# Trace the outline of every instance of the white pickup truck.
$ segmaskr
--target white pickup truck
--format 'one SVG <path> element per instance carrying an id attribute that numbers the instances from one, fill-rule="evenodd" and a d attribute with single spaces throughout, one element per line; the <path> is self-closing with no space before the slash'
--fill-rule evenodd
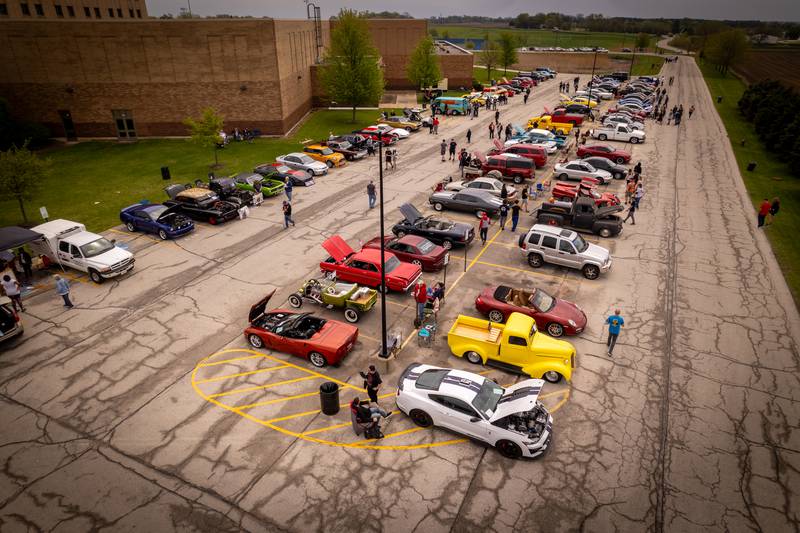
<path id="1" fill-rule="evenodd" d="M 100 235 L 88 232 L 83 224 L 62 219 L 58 219 L 36 226 L 31 230 L 42 234 L 43 238 L 29 244 L 35 253 L 46 257 L 58 264 L 88 273 L 93 282 L 100 284 L 107 279 L 125 274 L 133 268 L 135 260 L 131 253 L 116 246 L 114 240 L 110 241 Z"/>
<path id="2" fill-rule="evenodd" d="M 612 140 L 628 142 L 633 144 L 640 143 L 645 141 L 645 134 L 642 130 L 635 129 L 625 124 L 617 123 L 604 126 L 598 129 L 594 129 L 591 133 L 592 137 L 602 141 L 607 140 Z"/>

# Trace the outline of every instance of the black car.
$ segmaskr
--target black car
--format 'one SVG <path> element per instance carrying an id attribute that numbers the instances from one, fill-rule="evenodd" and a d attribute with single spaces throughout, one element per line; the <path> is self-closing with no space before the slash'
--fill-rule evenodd
<path id="1" fill-rule="evenodd" d="M 169 186 L 164 189 L 170 199 L 164 202 L 165 206 L 178 208 L 181 213 L 195 220 L 204 221 L 214 225 L 237 218 L 239 208 L 236 204 L 222 200 L 211 190 L 206 188 L 188 187 L 176 184 Z"/>
<path id="2" fill-rule="evenodd" d="M 612 78 L 622 82 L 627 81 L 629 77 L 628 73 L 620 71 L 621 72 L 613 72 L 608 76 Z"/>
<path id="3" fill-rule="evenodd" d="M 334 138 L 328 140 L 339 141 L 345 141 L 350 143 L 354 148 L 358 150 L 362 149 L 366 149 L 368 139 L 365 135 L 361 135 L 357 133 L 353 133 L 349 134 L 346 134 L 334 137 Z"/>
<path id="4" fill-rule="evenodd" d="M 405 218 L 393 226 L 392 231 L 396 236 L 401 237 L 408 234 L 421 236 L 449 250 L 455 245 L 465 245 L 472 241 L 475 235 L 474 228 L 468 224 L 449 221 L 431 216 L 425 217 L 411 203 L 404 203 L 399 209 Z"/>
<path id="5" fill-rule="evenodd" d="M 324 141 L 319 144 L 326 146 L 335 152 L 342 154 L 348 162 L 362 159 L 367 156 L 367 151 L 365 148 L 359 149 L 346 140 L 338 140 L 334 139 L 332 140 Z"/>
<path id="6" fill-rule="evenodd" d="M 195 180 L 195 187 L 200 188 L 206 188 L 211 190 L 222 200 L 234 204 L 238 207 L 253 205 L 253 193 L 249 191 L 240 189 L 236 185 L 234 178 L 217 178 L 215 177 L 210 179 L 207 184 L 200 180 Z"/>
<path id="7" fill-rule="evenodd" d="M 627 174 L 627 167 L 616 163 L 606 158 L 600 157 L 588 157 L 582 161 L 589 163 L 593 168 L 609 171 L 614 179 L 623 179 Z"/>
<path id="8" fill-rule="evenodd" d="M 268 179 L 275 179 L 285 183 L 290 179 L 292 186 L 310 186 L 314 184 L 314 177 L 303 171 L 299 170 L 295 170 L 285 165 L 277 164 L 267 164 L 258 165 L 254 168 L 254 172 Z"/>
<path id="9" fill-rule="evenodd" d="M 571 104 L 564 106 L 560 106 L 565 109 L 567 113 L 577 113 L 587 115 L 589 114 L 590 110 L 588 106 L 581 104 Z"/>

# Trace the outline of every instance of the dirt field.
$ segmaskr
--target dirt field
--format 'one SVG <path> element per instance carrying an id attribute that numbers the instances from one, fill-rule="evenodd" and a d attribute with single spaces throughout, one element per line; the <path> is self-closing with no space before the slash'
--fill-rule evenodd
<path id="1" fill-rule="evenodd" d="M 735 69 L 741 75 L 750 83 L 766 79 L 778 79 L 800 91 L 800 50 L 784 49 L 770 50 L 761 49 L 750 51 L 743 65 Z"/>

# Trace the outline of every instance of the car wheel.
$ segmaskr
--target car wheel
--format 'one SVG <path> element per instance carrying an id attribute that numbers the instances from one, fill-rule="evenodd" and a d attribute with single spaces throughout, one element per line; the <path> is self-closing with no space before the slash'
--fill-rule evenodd
<path id="1" fill-rule="evenodd" d="M 296 308 L 300 308 L 302 305 L 302 299 L 299 295 L 295 294 L 293 294 L 288 297 L 288 301 L 291 306 Z"/>
<path id="2" fill-rule="evenodd" d="M 308 357 L 311 364 L 318 368 L 322 368 L 327 365 L 327 361 L 323 355 L 317 352 L 311 352 Z"/>
<path id="3" fill-rule="evenodd" d="M 103 283 L 104 279 L 100 274 L 98 271 L 91 269 L 89 271 L 89 276 L 90 278 L 94 283 L 99 284 Z"/>
<path id="4" fill-rule="evenodd" d="M 406 234 L 407 233 L 401 230 L 399 231 L 397 231 L 396 234 L 397 237 L 400 238 L 404 237 Z"/>
<path id="5" fill-rule="evenodd" d="M 126 225 L 126 229 L 127 227 L 128 231 L 133 232 L 136 230 L 135 225 L 134 226 L 133 222 L 127 222 Z"/>
<path id="6" fill-rule="evenodd" d="M 436 211 L 442 211 L 444 207 L 441 203 L 438 202 L 433 205 L 433 206 Z"/>
<path id="7" fill-rule="evenodd" d="M 630 143 L 633 144 L 637 144 L 639 142 L 638 138 L 634 137 L 631 137 L 630 139 Z"/>
<path id="8" fill-rule="evenodd" d="M 326 165 L 327 165 L 329 169 L 333 168 L 334 166 L 333 162 L 329 160 L 330 161 L 326 161 Z"/>
<path id="9" fill-rule="evenodd" d="M 482 358 L 477 352 L 473 351 L 469 351 L 464 354 L 464 356 L 470 363 L 475 364 L 483 364 L 483 360 Z"/>
<path id="10" fill-rule="evenodd" d="M 453 243 L 449 240 L 444 240 L 442 243 L 442 247 L 447 250 L 448 250 L 452 249 Z"/>
<path id="11" fill-rule="evenodd" d="M 163 240 L 167 240 L 168 238 L 168 236 L 164 229 L 162 229 L 158 231 L 158 236 Z"/>
<path id="12" fill-rule="evenodd" d="M 542 376 L 547 382 L 552 383 L 556 383 L 560 382 L 562 378 L 561 374 L 555 371 L 547 371 Z"/>
<path id="13" fill-rule="evenodd" d="M 536 253 L 532 253 L 528 255 L 528 263 L 531 267 L 536 268 L 540 268 L 544 262 L 542 256 Z"/>
<path id="14" fill-rule="evenodd" d="M 559 175 L 558 179 L 563 180 L 568 180 L 569 178 L 568 174 L 564 173 L 563 173 Z"/>
<path id="15" fill-rule="evenodd" d="M 522 456 L 522 452 L 519 446 L 511 441 L 505 440 L 501 440 L 495 445 L 498 450 L 500 454 L 507 458 L 512 459 L 518 459 Z"/>
<path id="16" fill-rule="evenodd" d="M 416 259 L 414 259 L 413 261 L 412 259 L 412 264 L 419 266 L 421 269 L 422 267 L 422 262 L 420 260 Z"/>
<path id="17" fill-rule="evenodd" d="M 263 339 L 259 336 L 255 334 L 252 334 L 248 335 L 248 340 L 251 346 L 258 349 L 262 348 L 264 344 Z"/>
<path id="18" fill-rule="evenodd" d="M 505 319 L 503 314 L 501 311 L 497 310 L 493 310 L 489 312 L 488 317 L 489 321 L 492 322 L 502 323 Z"/>
<path id="19" fill-rule="evenodd" d="M 520 184 L 523 183 L 524 179 L 522 176 L 514 176 L 513 178 L 513 182 L 516 184 Z"/>
<path id="20" fill-rule="evenodd" d="M 314 173 L 311 169 L 307 169 L 306 172 L 308 174 L 309 178 L 313 178 L 314 177 Z"/>
<path id="21" fill-rule="evenodd" d="M 625 174 L 621 172 L 618 172 L 614 174 L 614 178 L 617 179 L 623 179 L 625 176 Z"/>
<path id="22" fill-rule="evenodd" d="M 547 324 L 547 331 L 550 336 L 555 337 L 561 337 L 564 333 L 564 329 L 562 325 L 554 322 Z"/>
<path id="23" fill-rule="evenodd" d="M 347 321 L 351 323 L 356 323 L 360 317 L 359 313 L 356 309 L 350 308 L 346 308 L 344 312 L 344 316 Z"/>
<path id="24" fill-rule="evenodd" d="M 425 412 L 421 410 L 417 409 L 413 409 L 409 414 L 410 417 L 415 424 L 420 427 L 430 427 L 433 423 L 432 418 Z"/>
<path id="25" fill-rule="evenodd" d="M 611 236 L 611 231 L 607 228 L 602 228 L 598 233 L 600 236 L 606 238 Z"/>
<path id="26" fill-rule="evenodd" d="M 582 269 L 584 277 L 587 279 L 594 280 L 599 276 L 600 270 L 598 266 L 591 264 L 587 264 Z"/>
<path id="27" fill-rule="evenodd" d="M 598 135 L 598 140 L 603 141 L 604 141 L 608 138 L 607 137 L 605 134 L 602 134 Z"/>
<path id="28" fill-rule="evenodd" d="M 616 163 L 619 164 L 624 164 L 625 162 L 624 158 L 620 157 L 617 157 L 615 160 Z"/>
<path id="29" fill-rule="evenodd" d="M 208 219 L 209 224 L 214 225 L 218 224 L 217 223 L 217 220 L 215 216 L 214 218 L 213 216 Z"/>

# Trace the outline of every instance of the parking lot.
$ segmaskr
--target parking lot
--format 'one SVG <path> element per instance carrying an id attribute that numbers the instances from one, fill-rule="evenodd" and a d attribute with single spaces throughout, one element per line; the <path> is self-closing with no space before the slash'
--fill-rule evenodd
<path id="1" fill-rule="evenodd" d="M 765 238 L 756 232 L 751 209 L 710 97 L 694 64 L 684 61 L 664 67 L 676 79 L 669 101 L 697 107 L 694 117 L 679 127 L 647 123 L 647 143 L 628 148 L 643 165 L 646 194 L 636 222 L 616 238 L 584 237 L 611 250 L 613 269 L 591 281 L 578 271 L 548 265 L 532 270 L 516 244 L 534 221 L 523 213 L 517 233 L 491 226 L 485 247 L 476 239 L 468 248 L 453 248 L 446 272 L 424 273 L 425 282 L 446 281 L 447 290 L 433 346 L 420 346 L 413 326 L 414 302 L 409 293 L 387 295 L 388 331 L 403 338 L 402 348 L 384 376 L 380 405 L 392 409 L 397 377 L 405 366 L 416 361 L 479 372 L 506 386 L 523 378 L 500 370 L 475 366 L 449 353 L 446 332 L 459 314 L 478 316 L 473 300 L 486 285 L 536 286 L 581 306 L 589 319 L 586 331 L 570 340 L 578 351 L 573 381 L 546 385 L 540 398 L 554 415 L 554 443 L 542 459 L 511 461 L 479 443 L 440 429 L 420 428 L 395 409 L 383 426 L 384 440 L 366 440 L 352 432 L 347 402 L 364 391 L 358 373 L 374 362 L 380 339 L 380 302 L 358 322 L 359 341 L 340 367 L 316 368 L 303 359 L 250 347 L 242 334 L 250 306 L 275 288 L 270 307 L 286 307 L 286 298 L 308 278 L 319 276 L 318 263 L 327 257 L 320 243 L 338 233 L 356 248 L 378 234 L 378 209 L 367 210 L 366 183 L 378 174 L 374 158 L 335 170 L 308 189 L 295 188 L 295 227 L 284 231 L 278 199 L 268 200 L 246 219 L 215 227 L 202 224 L 189 237 L 167 242 L 116 228 L 106 232 L 136 254 L 136 269 L 126 278 L 98 285 L 73 275 L 74 310 L 66 311 L 46 292 L 28 301 L 24 336 L 0 354 L 1 423 L 18 431 L 1 442 L 0 523 L 11 530 L 28 528 L 253 531 L 491 531 L 789 530 L 796 522 L 798 386 L 798 316 Z M 427 198 L 435 182 L 459 172 L 454 162 L 440 162 L 438 143 L 444 138 L 464 143 L 466 128 L 472 128 L 474 148 L 488 150 L 489 111 L 476 118 L 444 118 L 437 137 L 423 131 L 400 143 L 398 168 L 385 175 L 386 230 L 401 218 L 397 206 L 408 201 L 430 214 Z M 536 87 L 525 107 L 519 95 L 501 110 L 501 122 L 522 123 L 558 101 L 557 83 L 570 74 Z M 606 356 L 604 320 L 618 307 L 627 321 L 613 358 Z M 321 414 L 317 389 L 326 380 L 340 384 L 342 411 L 331 417 Z M 342 312 L 305 304 L 303 310 L 341 321 Z M 449 212 L 444 217 L 475 224 L 474 216 Z M 616 180 L 605 188 L 623 198 L 624 182 Z M 536 179 L 549 180 L 554 156 Z"/>

